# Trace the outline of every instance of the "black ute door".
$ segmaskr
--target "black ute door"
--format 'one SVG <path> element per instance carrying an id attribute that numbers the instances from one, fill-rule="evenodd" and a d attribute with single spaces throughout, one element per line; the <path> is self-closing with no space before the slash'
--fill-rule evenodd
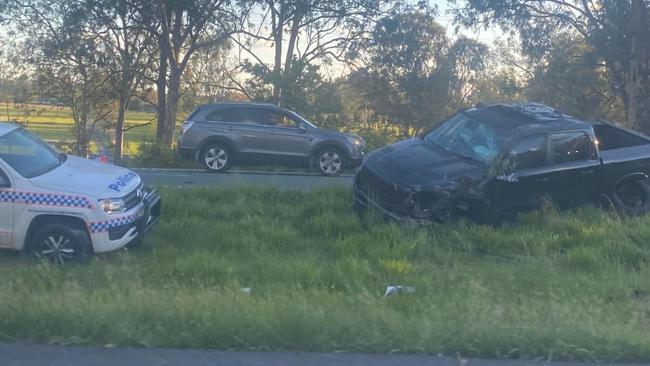
<path id="1" fill-rule="evenodd" d="M 550 153 L 550 166 L 551 170 L 546 183 L 553 201 L 560 206 L 569 206 L 593 201 L 597 199 L 600 191 L 598 177 L 600 162 L 597 157 L 595 145 L 591 138 L 584 131 L 575 131 L 552 134 L 549 139 Z"/>

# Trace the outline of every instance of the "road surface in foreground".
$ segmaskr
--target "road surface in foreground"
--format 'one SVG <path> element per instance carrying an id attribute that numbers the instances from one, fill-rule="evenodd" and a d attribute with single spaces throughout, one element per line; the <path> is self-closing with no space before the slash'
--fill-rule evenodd
<path id="1" fill-rule="evenodd" d="M 229 352 L 210 350 L 188 350 L 137 348 L 75 347 L 11 344 L 0 344 L 0 365 L 5 366 L 176 366 L 336 366 L 478 366 L 542 366 L 546 365 L 569 366 L 592 366 L 605 364 L 570 362 L 542 362 L 511 360 L 470 360 L 432 356 L 402 355 L 382 355 L 335 353 L 264 352 Z"/>

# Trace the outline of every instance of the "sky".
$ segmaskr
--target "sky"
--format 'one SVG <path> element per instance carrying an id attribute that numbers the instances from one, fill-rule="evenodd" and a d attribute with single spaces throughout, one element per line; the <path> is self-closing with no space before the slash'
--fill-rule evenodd
<path id="1" fill-rule="evenodd" d="M 455 38 L 461 35 L 480 41 L 489 45 L 493 44 L 497 40 L 503 38 L 503 34 L 497 29 L 491 29 L 478 31 L 467 29 L 460 30 L 460 34 L 456 33 L 453 21 L 453 17 L 449 12 L 449 5 L 447 0 L 429 0 L 430 4 L 437 6 L 438 10 L 437 21 L 447 29 L 448 37 Z M 252 47 L 255 53 L 262 61 L 268 64 L 272 64 L 274 56 L 273 49 L 269 43 L 259 42 Z M 325 68 L 321 70 L 331 77 L 335 77 L 339 76 L 347 71 L 345 66 L 336 63 L 331 67 Z M 244 52 L 241 59 L 252 58 Z"/>

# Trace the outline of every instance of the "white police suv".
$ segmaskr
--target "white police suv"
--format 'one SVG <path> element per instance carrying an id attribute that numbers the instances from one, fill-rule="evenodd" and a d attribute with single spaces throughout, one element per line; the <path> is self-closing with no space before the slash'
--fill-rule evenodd
<path id="1" fill-rule="evenodd" d="M 0 248 L 18 250 L 59 263 L 84 260 L 94 253 L 108 252 L 135 243 L 156 224 L 160 213 L 160 197 L 154 189 L 145 188 L 137 174 L 127 169 L 60 153 L 24 129 L 14 124 L 0 123 Z"/>

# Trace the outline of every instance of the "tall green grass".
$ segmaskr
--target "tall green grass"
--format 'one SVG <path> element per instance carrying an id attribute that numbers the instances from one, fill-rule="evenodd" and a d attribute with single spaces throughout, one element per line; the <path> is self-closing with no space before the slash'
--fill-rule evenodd
<path id="1" fill-rule="evenodd" d="M 538 212 L 522 216 L 518 224 L 497 228 L 463 222 L 416 229 L 369 219 L 366 229 L 352 211 L 350 190 L 334 188 L 305 192 L 245 188 L 163 190 L 164 215 L 160 224 L 139 248 L 94 258 L 89 264 L 61 268 L 6 255 L 0 259 L 0 340 L 42 342 L 62 344 L 103 344 L 234 349 L 327 351 L 408 352 L 495 358 L 567 359 L 650 362 L 650 217 L 621 219 L 611 213 L 587 207 L 568 213 Z M 383 298 L 384 286 L 396 284 L 416 286 L 417 293 Z M 249 295 L 241 290 L 244 286 L 253 289 Z"/>

